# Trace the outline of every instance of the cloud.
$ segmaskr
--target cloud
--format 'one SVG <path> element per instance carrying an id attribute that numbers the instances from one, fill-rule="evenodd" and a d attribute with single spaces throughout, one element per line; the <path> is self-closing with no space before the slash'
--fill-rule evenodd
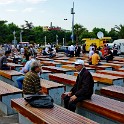
<path id="1" fill-rule="evenodd" d="M 16 1 L 14 0 L 0 0 L 0 4 L 7 4 L 14 3 Z"/>
<path id="2" fill-rule="evenodd" d="M 41 2 L 46 2 L 48 0 L 25 0 L 25 1 L 33 4 L 37 4 Z"/>
<path id="3" fill-rule="evenodd" d="M 35 9 L 33 8 L 26 8 L 22 11 L 25 12 L 31 12 Z"/>
<path id="4" fill-rule="evenodd" d="M 12 9 L 8 9 L 5 11 L 10 12 L 16 12 L 18 10 Z"/>

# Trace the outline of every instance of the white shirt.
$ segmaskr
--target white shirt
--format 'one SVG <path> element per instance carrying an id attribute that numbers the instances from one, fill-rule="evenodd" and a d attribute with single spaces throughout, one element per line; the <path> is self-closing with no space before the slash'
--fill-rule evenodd
<path id="1" fill-rule="evenodd" d="M 19 71 L 24 74 L 25 74 L 24 70 L 25 70 L 29 71 L 31 68 L 30 69 L 31 63 L 35 61 L 36 60 L 32 58 L 31 60 L 27 61 L 25 65 L 22 69 L 22 70 Z"/>

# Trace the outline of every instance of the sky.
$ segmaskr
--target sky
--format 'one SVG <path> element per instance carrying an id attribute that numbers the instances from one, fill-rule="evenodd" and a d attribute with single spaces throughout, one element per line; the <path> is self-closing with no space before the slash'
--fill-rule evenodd
<path id="1" fill-rule="evenodd" d="M 9 24 L 10 23 L 14 23 L 20 27 L 21 25 L 25 24 L 25 20 L 32 22 L 34 26 L 50 26 L 51 21 L 53 26 L 58 26 L 62 28 L 67 30 L 71 30 L 72 24 L 72 18 L 71 9 L 73 6 L 73 1 L 74 3 L 74 13 L 75 11 L 74 20 L 74 24 L 80 24 L 86 28 L 90 31 L 95 27 L 101 28 L 105 28 L 108 32 L 109 31 L 117 25 L 119 26 L 120 24 L 124 25 L 124 0 L 0 0 L 0 20 L 7 20 Z M 68 20 L 63 20 L 66 19 Z"/>

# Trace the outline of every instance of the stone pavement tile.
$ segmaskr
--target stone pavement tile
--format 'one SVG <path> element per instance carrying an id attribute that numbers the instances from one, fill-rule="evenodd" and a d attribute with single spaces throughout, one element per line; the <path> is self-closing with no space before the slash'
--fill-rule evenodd
<path id="1" fill-rule="evenodd" d="M 3 113 L 0 111 L 0 124 L 18 124 L 18 114 L 14 114 L 14 115 L 7 116 Z"/>

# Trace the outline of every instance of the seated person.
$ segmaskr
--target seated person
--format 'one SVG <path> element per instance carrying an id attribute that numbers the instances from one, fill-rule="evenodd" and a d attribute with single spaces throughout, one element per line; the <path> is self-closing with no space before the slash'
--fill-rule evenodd
<path id="1" fill-rule="evenodd" d="M 105 56 L 106 62 L 114 60 L 113 59 L 113 54 L 110 48 L 108 50 L 108 54 Z"/>
<path id="2" fill-rule="evenodd" d="M 50 51 L 50 58 L 52 58 L 56 56 L 56 49 L 53 47 Z"/>
<path id="3" fill-rule="evenodd" d="M 27 61 L 25 65 L 20 71 L 21 73 L 25 74 L 30 70 L 30 66 L 33 61 L 35 61 L 35 59 L 33 59 L 30 55 L 29 60 L 30 61 Z M 19 76 L 16 81 L 17 81 L 18 84 L 18 88 L 21 89 L 22 89 L 23 82 L 24 78 L 24 76 Z"/>
<path id="4" fill-rule="evenodd" d="M 41 72 L 41 64 L 37 61 L 33 61 L 35 62 L 32 62 L 31 66 L 31 70 L 27 73 L 26 73 L 23 83 L 23 91 L 24 95 L 40 94 L 43 92 L 41 92 L 40 77 L 38 75 L 39 72 Z"/>
<path id="5" fill-rule="evenodd" d="M 5 54 L 6 55 L 3 55 L 0 59 L 0 69 L 3 70 L 10 70 L 10 68 L 7 64 L 7 59 L 9 56 L 11 52 L 10 51 L 6 51 Z"/>
<path id="6" fill-rule="evenodd" d="M 77 77 L 76 82 L 72 89 L 71 88 L 70 92 L 66 93 L 66 96 L 64 98 L 64 107 L 69 110 L 75 112 L 76 106 L 77 103 L 87 99 L 90 99 L 93 93 L 94 82 L 93 78 L 91 74 L 84 66 L 84 61 L 82 60 L 77 60 L 75 63 L 75 67 L 76 69 L 79 73 Z"/>
<path id="7" fill-rule="evenodd" d="M 98 55 L 98 51 L 96 49 L 95 53 L 91 56 L 92 65 L 100 65 L 99 60 L 100 62 L 100 56 Z"/>
<path id="8" fill-rule="evenodd" d="M 50 48 L 46 47 L 43 52 L 43 55 L 49 55 L 49 49 Z"/>

